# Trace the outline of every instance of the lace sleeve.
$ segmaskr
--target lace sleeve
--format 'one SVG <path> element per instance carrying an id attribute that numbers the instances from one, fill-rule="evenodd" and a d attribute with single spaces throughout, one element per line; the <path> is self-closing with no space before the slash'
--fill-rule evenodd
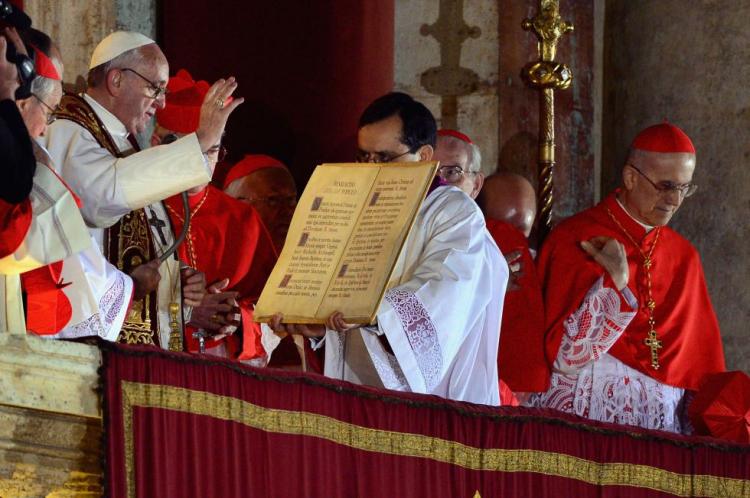
<path id="1" fill-rule="evenodd" d="M 574 374 L 588 363 L 596 360 L 606 353 L 619 338 L 635 315 L 635 312 L 621 311 L 621 297 L 616 290 L 604 286 L 601 276 L 587 294 L 578 310 L 568 317 L 564 325 L 565 330 L 554 366 L 554 370 L 568 374 Z M 623 293 L 626 302 L 633 308 L 634 297 L 627 287 Z"/>

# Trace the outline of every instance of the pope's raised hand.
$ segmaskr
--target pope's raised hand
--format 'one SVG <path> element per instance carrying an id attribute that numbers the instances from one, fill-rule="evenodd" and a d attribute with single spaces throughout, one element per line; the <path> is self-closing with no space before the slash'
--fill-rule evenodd
<path id="1" fill-rule="evenodd" d="M 204 153 L 220 143 L 229 115 L 244 101 L 243 97 L 229 100 L 238 85 L 234 77 L 226 79 L 220 79 L 212 85 L 206 94 L 200 111 L 199 126 L 196 132 L 201 149 Z"/>
<path id="2" fill-rule="evenodd" d="M 588 254 L 608 272 L 616 286 L 618 290 L 624 289 L 627 285 L 629 278 L 629 271 L 626 252 L 623 244 L 617 240 L 609 237 L 599 236 L 586 241 L 580 241 L 581 248 Z"/>

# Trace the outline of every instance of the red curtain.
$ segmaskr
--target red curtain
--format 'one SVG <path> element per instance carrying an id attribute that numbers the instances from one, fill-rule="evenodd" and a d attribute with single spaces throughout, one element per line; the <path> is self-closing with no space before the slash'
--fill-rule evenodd
<path id="1" fill-rule="evenodd" d="M 250 152 L 271 154 L 289 165 L 299 185 L 303 185 L 316 165 L 325 162 L 352 161 L 355 153 L 355 136 L 358 117 L 371 100 L 391 90 L 393 85 L 394 31 L 394 0 L 360 1 L 320 0 L 305 2 L 297 0 L 258 1 L 212 0 L 164 0 L 159 3 L 159 41 L 170 63 L 171 75 L 181 68 L 188 69 L 196 79 L 213 80 L 231 75 L 236 76 L 240 85 L 237 93 L 247 100 L 230 118 L 225 140 L 232 160 Z"/>
<path id="2" fill-rule="evenodd" d="M 490 497 L 743 496 L 750 495 L 750 446 L 726 445 L 712 439 L 693 439 L 602 424 L 584 424 L 578 419 L 536 410 L 513 408 L 501 409 L 447 401 L 435 397 L 386 392 L 310 375 L 245 367 L 236 363 L 187 354 L 174 354 L 150 349 L 107 346 L 104 356 L 105 428 L 108 440 L 106 473 L 109 497 L 266 497 L 347 498 L 357 496 L 409 497 Z"/>

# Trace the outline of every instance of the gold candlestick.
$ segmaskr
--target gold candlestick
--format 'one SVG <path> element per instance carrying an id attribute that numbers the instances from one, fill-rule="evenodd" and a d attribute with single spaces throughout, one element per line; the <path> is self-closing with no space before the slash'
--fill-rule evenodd
<path id="1" fill-rule="evenodd" d="M 540 90 L 540 103 L 539 162 L 538 238 L 540 242 L 551 229 L 553 216 L 554 190 L 553 176 L 555 161 L 554 121 L 554 91 L 569 88 L 573 77 L 571 70 L 564 64 L 554 61 L 559 40 L 564 34 L 574 30 L 573 25 L 562 20 L 559 14 L 559 0 L 540 0 L 540 10 L 534 18 L 524 20 L 522 26 L 524 30 L 533 31 L 538 39 L 539 60 L 529 63 L 523 68 L 522 75 L 529 85 Z"/>

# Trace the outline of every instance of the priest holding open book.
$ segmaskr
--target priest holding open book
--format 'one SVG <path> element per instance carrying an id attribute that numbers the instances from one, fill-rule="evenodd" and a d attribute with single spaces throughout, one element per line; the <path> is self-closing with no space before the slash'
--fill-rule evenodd
<path id="1" fill-rule="evenodd" d="M 401 165 L 376 165 L 340 167 L 334 183 L 343 185 L 347 170 L 353 179 L 355 168 L 375 170 L 370 190 L 358 195 L 361 205 L 355 227 L 339 251 L 333 279 L 322 285 L 327 298 L 351 272 L 359 272 L 353 281 L 361 290 L 373 280 L 383 281 L 380 292 L 367 288 L 376 305 L 371 317 L 350 311 L 357 306 L 348 304 L 338 309 L 334 305 L 347 303 L 347 299 L 317 301 L 306 322 L 295 313 L 282 314 L 273 306 L 304 301 L 312 285 L 309 279 L 294 286 L 294 272 L 279 268 L 306 244 L 321 243 L 335 236 L 335 226 L 298 234 L 304 216 L 311 227 L 316 213 L 326 207 L 324 197 L 310 197 L 309 207 L 305 197 L 316 175 L 302 197 L 277 268 L 272 275 L 257 308 L 256 317 L 262 321 L 264 313 L 271 327 L 263 327 L 268 350 L 278 341 L 273 334 L 293 333 L 310 337 L 315 348 L 325 347 L 325 376 L 395 390 L 432 394 L 451 399 L 491 405 L 500 405 L 497 370 L 497 357 L 503 300 L 508 278 L 508 266 L 486 228 L 481 211 L 466 193 L 441 181 L 431 160 L 436 139 L 436 121 L 427 108 L 404 93 L 392 93 L 376 99 L 361 115 L 358 134 L 358 163 L 405 163 Z M 373 229 L 363 227 L 386 211 L 375 213 L 377 205 L 395 206 L 407 197 L 413 206 L 411 216 L 400 216 L 396 221 L 376 227 L 384 232 L 382 239 L 396 241 L 372 256 L 371 261 L 385 259 L 392 253 L 392 264 L 383 267 L 386 275 L 367 275 L 367 267 L 358 266 L 352 254 L 363 255 L 372 244 L 361 244 Z M 396 187 L 388 202 L 381 202 L 388 186 L 413 180 L 415 186 L 400 198 Z M 418 171 L 406 163 L 423 163 L 419 183 L 405 171 Z M 299 294 L 295 300 L 286 300 L 292 289 Z M 403 168 L 403 178 L 396 179 L 397 168 Z M 323 249 L 313 257 L 325 257 Z M 307 264 L 307 269 L 323 263 Z M 341 299 L 349 294 L 336 293 Z M 352 180 L 355 189 L 361 185 Z"/>

